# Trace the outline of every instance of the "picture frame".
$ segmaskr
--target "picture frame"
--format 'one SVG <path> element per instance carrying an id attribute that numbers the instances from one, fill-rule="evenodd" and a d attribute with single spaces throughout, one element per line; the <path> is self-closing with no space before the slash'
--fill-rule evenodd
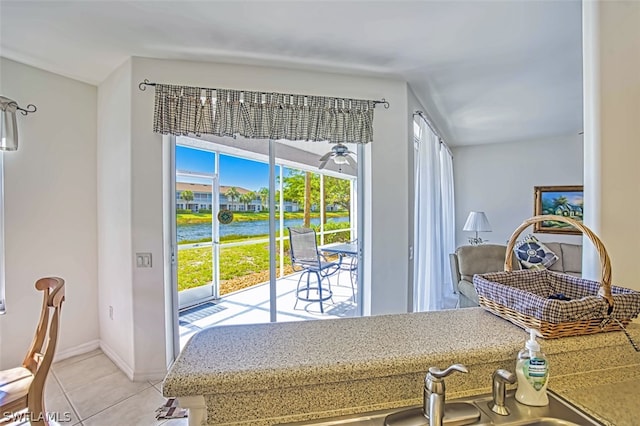
<path id="1" fill-rule="evenodd" d="M 540 215 L 551 214 L 569 217 L 582 223 L 584 209 L 583 205 L 584 193 L 582 184 L 572 186 L 534 186 L 534 215 Z M 570 225 L 564 222 L 546 221 L 534 223 L 534 232 L 539 233 L 576 234 L 581 234 L 581 231 Z"/>

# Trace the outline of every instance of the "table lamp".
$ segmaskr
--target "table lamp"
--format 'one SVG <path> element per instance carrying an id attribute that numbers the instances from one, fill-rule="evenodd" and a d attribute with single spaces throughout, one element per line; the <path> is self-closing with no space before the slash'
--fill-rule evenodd
<path id="1" fill-rule="evenodd" d="M 469 243 L 472 245 L 476 245 L 483 244 L 484 241 L 478 236 L 478 232 L 491 232 L 491 227 L 487 218 L 484 212 L 471 211 L 468 217 L 463 228 L 464 231 L 471 231 L 475 232 L 475 237 L 469 237 Z"/>

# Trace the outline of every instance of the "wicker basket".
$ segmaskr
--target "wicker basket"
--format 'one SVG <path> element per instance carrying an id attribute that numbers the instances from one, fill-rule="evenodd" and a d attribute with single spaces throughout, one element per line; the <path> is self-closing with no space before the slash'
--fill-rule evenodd
<path id="1" fill-rule="evenodd" d="M 553 215 L 541 215 L 528 219 L 514 231 L 507 245 L 504 272 L 475 275 L 473 281 L 479 296 L 479 304 L 489 311 L 523 328 L 536 328 L 544 338 L 556 338 L 620 330 L 640 313 L 640 293 L 626 288 L 611 286 L 611 272 L 610 259 L 602 242 L 588 227 L 570 218 Z M 582 231 L 591 240 L 598 252 L 601 263 L 601 283 L 545 270 L 532 270 L 512 271 L 512 258 L 516 240 L 522 231 L 532 224 L 548 220 L 561 221 L 569 224 Z M 572 296 L 570 301 L 548 299 L 548 296 L 559 291 Z"/>

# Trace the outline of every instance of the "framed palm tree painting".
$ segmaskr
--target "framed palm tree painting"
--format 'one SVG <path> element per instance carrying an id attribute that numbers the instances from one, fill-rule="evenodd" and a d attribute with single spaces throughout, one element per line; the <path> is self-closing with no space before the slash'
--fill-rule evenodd
<path id="1" fill-rule="evenodd" d="M 536 186 L 534 189 L 535 202 L 534 203 L 534 215 L 557 215 L 569 217 L 580 222 L 583 220 L 583 186 Z M 557 221 L 543 221 L 534 224 L 534 232 L 547 233 L 576 234 L 580 234 L 581 231 L 566 223 Z"/>

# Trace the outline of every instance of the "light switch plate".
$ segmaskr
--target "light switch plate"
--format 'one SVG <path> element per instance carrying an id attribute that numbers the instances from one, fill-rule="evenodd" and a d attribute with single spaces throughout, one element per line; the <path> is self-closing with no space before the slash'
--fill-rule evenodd
<path id="1" fill-rule="evenodd" d="M 141 268 L 151 268 L 152 266 L 152 257 L 151 253 L 136 253 L 136 267 Z"/>

